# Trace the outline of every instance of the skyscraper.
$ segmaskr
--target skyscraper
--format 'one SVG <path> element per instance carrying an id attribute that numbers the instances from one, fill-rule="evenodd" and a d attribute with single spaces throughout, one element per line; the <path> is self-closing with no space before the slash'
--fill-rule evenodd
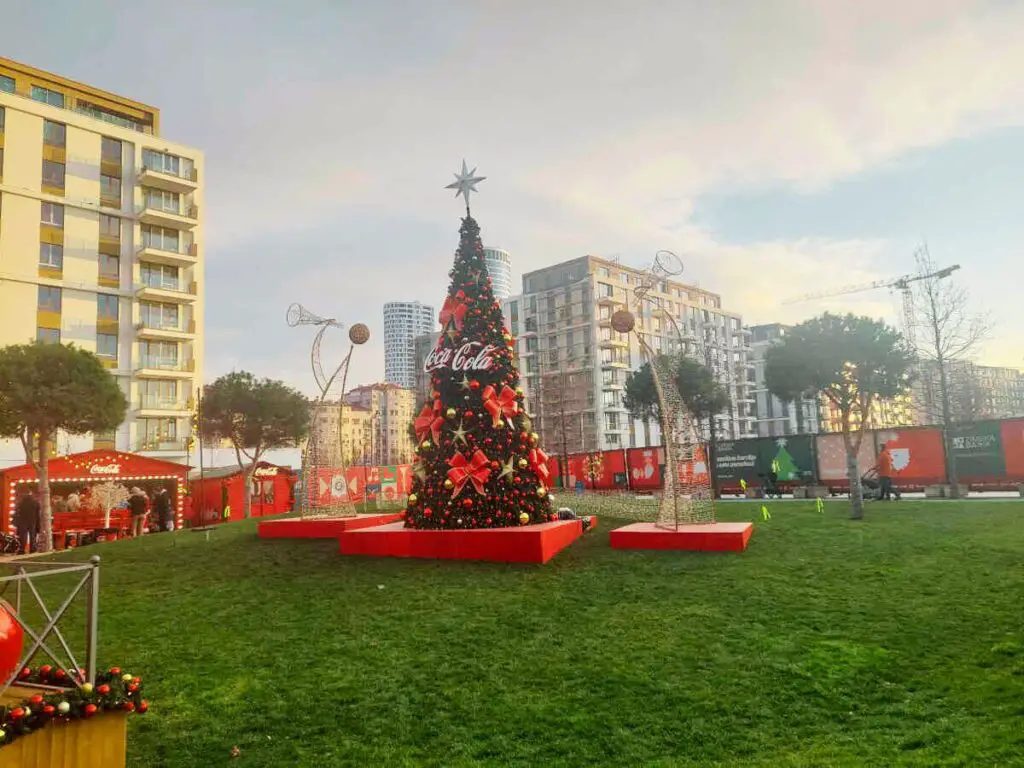
<path id="1" fill-rule="evenodd" d="M 204 270 L 202 243 L 203 153 L 160 136 L 160 111 L 150 106 L 0 57 L 0 209 L 3 223 L 0 232 L 0 306 L 3 310 L 0 345 L 30 342 L 73 343 L 98 355 L 118 381 L 130 405 L 125 423 L 109 434 L 57 438 L 58 451 L 67 452 L 103 448 L 142 452 L 173 460 L 185 460 L 193 396 L 202 379 Z M 4 460 L 19 457 L 20 447 L 3 446 Z"/>
<path id="2" fill-rule="evenodd" d="M 496 248 L 484 247 L 484 258 L 492 283 L 492 287 L 495 298 L 500 301 L 509 297 L 512 291 L 511 260 L 509 252 Z"/>
<path id="3" fill-rule="evenodd" d="M 385 381 L 409 389 L 415 388 L 416 382 L 415 358 L 413 341 L 417 336 L 434 331 L 437 326 L 435 309 L 418 301 L 412 302 L 388 302 L 384 306 Z"/>

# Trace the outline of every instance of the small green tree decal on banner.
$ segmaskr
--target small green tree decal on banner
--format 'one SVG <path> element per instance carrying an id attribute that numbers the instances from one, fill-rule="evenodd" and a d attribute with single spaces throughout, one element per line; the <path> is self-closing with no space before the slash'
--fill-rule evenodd
<path id="1" fill-rule="evenodd" d="M 800 478 L 800 470 L 786 447 L 787 442 L 785 438 L 779 438 L 776 442 L 778 449 L 772 463 L 772 468 L 775 472 L 778 480 L 783 481 L 788 481 Z"/>

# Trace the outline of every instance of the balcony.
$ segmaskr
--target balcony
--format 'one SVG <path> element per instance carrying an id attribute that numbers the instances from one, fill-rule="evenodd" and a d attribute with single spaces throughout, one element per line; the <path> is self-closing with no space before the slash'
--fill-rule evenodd
<path id="1" fill-rule="evenodd" d="M 172 417 L 190 413 L 192 409 L 189 401 L 179 398 L 143 397 L 141 401 L 137 404 L 135 409 L 139 417 Z"/>
<path id="2" fill-rule="evenodd" d="M 601 364 L 602 368 L 611 368 L 628 369 L 630 364 L 626 360 L 619 358 L 613 358 L 609 360 L 602 360 Z"/>
<path id="3" fill-rule="evenodd" d="M 176 209 L 165 208 L 146 202 L 137 210 L 139 221 L 144 224 L 173 228 L 181 230 L 190 230 L 197 226 L 199 213 L 197 205 L 183 205 Z"/>
<path id="4" fill-rule="evenodd" d="M 159 243 L 150 242 L 149 244 L 144 243 L 137 251 L 138 258 L 149 262 L 172 266 L 183 267 L 193 266 L 198 263 L 198 247 L 194 242 L 187 246 L 182 245 L 175 249 L 169 250 Z"/>
<path id="5" fill-rule="evenodd" d="M 187 439 L 183 438 L 175 438 L 149 437 L 138 440 L 134 445 L 132 451 L 139 453 L 158 453 L 185 454 L 188 452 L 187 445 Z"/>
<path id="6" fill-rule="evenodd" d="M 620 305 L 624 304 L 624 300 L 617 299 L 613 296 L 600 296 L 597 300 L 598 305 L 609 306 Z"/>
<path id="7" fill-rule="evenodd" d="M 620 338 L 612 338 L 610 339 L 602 339 L 598 342 L 600 347 L 611 348 L 628 348 L 629 344 L 628 340 Z"/>
<path id="8" fill-rule="evenodd" d="M 159 323 L 148 321 L 143 321 L 135 325 L 136 335 L 139 339 L 148 340 L 179 340 L 188 341 L 193 339 L 196 333 L 195 322 L 191 321 L 186 325 L 181 324 Z"/>
<path id="9" fill-rule="evenodd" d="M 196 293 L 197 289 L 195 281 L 189 284 L 187 290 L 181 287 L 183 282 L 165 281 L 154 280 L 149 283 L 138 284 L 135 289 L 136 299 L 183 304 L 194 303 L 197 299 Z"/>
<path id="10" fill-rule="evenodd" d="M 151 167 L 143 165 L 137 182 L 143 186 L 184 194 L 194 192 L 198 187 L 198 175 L 195 169 L 175 171 L 164 168 Z"/>
<path id="11" fill-rule="evenodd" d="M 191 378 L 195 370 L 194 359 L 182 360 L 171 358 L 149 358 L 143 357 L 134 362 L 135 373 L 138 377 L 149 378 L 171 379 L 175 378 L 184 379 Z"/>
<path id="12" fill-rule="evenodd" d="M 602 390 L 624 390 L 624 383 L 620 381 L 607 381 L 602 383 Z"/>

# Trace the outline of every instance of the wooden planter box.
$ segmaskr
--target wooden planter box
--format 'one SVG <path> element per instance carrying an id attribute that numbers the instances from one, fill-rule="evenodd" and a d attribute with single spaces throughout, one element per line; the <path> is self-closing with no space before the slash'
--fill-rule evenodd
<path id="1" fill-rule="evenodd" d="M 10 744 L 0 747 L 0 768 L 123 768 L 126 764 L 127 712 L 103 712 L 87 720 L 78 720 L 65 723 L 52 723 L 31 734 L 19 738 Z M 9 706 L 23 701 L 39 691 L 14 686 L 3 696 L 2 703 Z"/>

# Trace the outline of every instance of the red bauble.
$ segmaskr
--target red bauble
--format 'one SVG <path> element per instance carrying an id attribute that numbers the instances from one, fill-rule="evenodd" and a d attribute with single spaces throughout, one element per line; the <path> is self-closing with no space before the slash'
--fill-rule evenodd
<path id="1" fill-rule="evenodd" d="M 529 439 L 529 435 L 525 432 L 521 432 L 519 436 L 519 439 L 524 442 L 528 440 Z"/>
<path id="2" fill-rule="evenodd" d="M 32 705 L 37 706 L 43 703 L 43 697 L 37 694 L 32 696 L 29 700 Z"/>
<path id="3" fill-rule="evenodd" d="M 128 712 L 135 711 L 136 707 L 134 703 L 130 701 L 126 701 L 123 705 L 123 709 Z"/>
<path id="4" fill-rule="evenodd" d="M 471 419 L 475 416 L 474 415 L 473 411 L 469 410 L 465 411 L 464 415 L 466 419 Z"/>
<path id="5" fill-rule="evenodd" d="M 6 609 L 0 608 L 0 677 L 7 679 L 14 672 L 21 657 L 23 649 L 24 634 L 21 626 Z M 21 676 L 26 677 L 31 671 L 26 668 L 22 670 Z"/>
<path id="6" fill-rule="evenodd" d="M 12 719 L 18 719 L 22 718 L 25 714 L 24 709 L 20 707 L 16 707 L 9 712 Z"/>
<path id="7" fill-rule="evenodd" d="M 490 465 L 492 469 L 496 469 L 500 468 L 500 464 L 498 461 L 494 460 L 493 462 L 492 460 L 491 465 Z"/>
<path id="8" fill-rule="evenodd" d="M 120 675 L 122 671 L 120 667 L 115 667 L 110 669 L 110 673 L 113 675 Z"/>
<path id="9" fill-rule="evenodd" d="M 467 497 L 468 498 L 463 499 L 462 503 L 465 508 L 469 508 L 473 506 L 473 501 L 472 499 Z"/>
<path id="10" fill-rule="evenodd" d="M 98 710 L 97 705 L 89 703 L 85 706 L 84 711 L 87 718 L 95 714 Z"/>
<path id="11" fill-rule="evenodd" d="M 492 518 L 488 518 L 484 521 L 487 525 L 491 525 L 492 523 Z"/>
<path id="12" fill-rule="evenodd" d="M 46 677 L 52 672 L 52 668 L 49 664 L 41 666 L 39 671 L 42 676 Z"/>
<path id="13" fill-rule="evenodd" d="M 469 381 L 469 385 L 471 390 L 477 390 L 481 387 L 479 380 L 474 379 Z"/>
<path id="14" fill-rule="evenodd" d="M 429 508 L 425 508 L 423 512 L 424 517 L 430 517 L 433 515 L 433 511 Z"/>
<path id="15" fill-rule="evenodd" d="M 104 696 L 110 693 L 110 689 L 109 685 L 103 684 L 99 686 L 96 689 L 100 696 Z"/>
<path id="16" fill-rule="evenodd" d="M 48 716 L 52 715 L 55 711 L 55 707 L 48 704 L 43 707 L 43 713 Z"/>

